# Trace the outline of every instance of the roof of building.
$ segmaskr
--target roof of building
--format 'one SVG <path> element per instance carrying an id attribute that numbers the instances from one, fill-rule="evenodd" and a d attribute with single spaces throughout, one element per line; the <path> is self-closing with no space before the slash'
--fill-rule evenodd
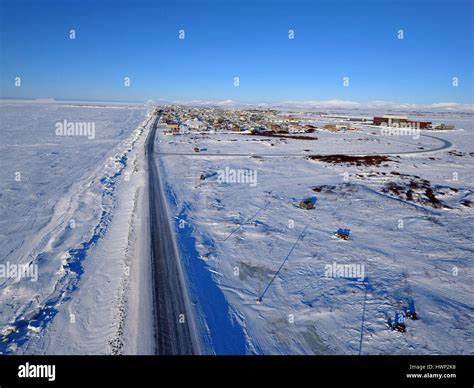
<path id="1" fill-rule="evenodd" d="M 311 197 L 303 199 L 303 202 L 308 203 L 315 204 L 317 201 L 317 197 Z"/>

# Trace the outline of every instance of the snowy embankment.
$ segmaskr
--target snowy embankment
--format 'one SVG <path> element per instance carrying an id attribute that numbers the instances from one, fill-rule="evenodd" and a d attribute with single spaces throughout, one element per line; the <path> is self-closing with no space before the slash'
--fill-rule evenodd
<path id="1" fill-rule="evenodd" d="M 6 277 L 1 280 L 1 353 L 57 353 L 61 354 L 120 353 L 129 345 L 135 352 L 136 345 L 125 342 L 126 300 L 136 294 L 129 292 L 130 278 L 137 275 L 130 270 L 133 266 L 127 241 L 135 236 L 133 226 L 140 215 L 131 216 L 141 193 L 136 187 L 143 185 L 143 172 L 136 152 L 149 117 L 140 125 L 145 112 L 143 107 L 131 106 L 110 107 L 68 106 L 53 103 L 37 104 L 2 103 L 1 107 L 2 117 L 2 158 L 10 161 L 9 167 L 1 172 L 3 185 L 2 196 L 2 263 L 25 264 L 37 269 L 38 277 L 37 282 L 25 277 Z M 55 129 L 57 123 L 64 121 L 93 123 L 95 128 L 94 136 L 59 136 Z M 21 180 L 14 180 L 16 171 L 21 173 Z"/>
<path id="2" fill-rule="evenodd" d="M 444 139 L 453 144 L 449 148 L 431 152 L 424 151 L 439 148 L 442 141 L 422 136 L 418 139 L 400 136 L 381 136 L 378 129 L 360 124 L 356 131 L 333 133 L 318 129 L 315 141 L 271 138 L 230 133 L 193 133 L 175 136 L 159 135 L 159 146 L 171 207 L 175 214 L 180 246 L 188 273 L 193 301 L 197 306 L 206 342 L 215 353 L 305 354 L 474 354 L 473 329 L 473 238 L 470 229 L 473 224 L 474 131 L 471 118 L 464 129 L 447 132 L 421 131 Z M 406 311 L 413 302 L 419 319 L 406 321 L 406 333 L 394 332 L 386 325 L 398 313 Z M 390 155 L 379 160 L 307 157 L 336 154 L 369 154 Z M 296 206 L 303 198 L 318 197 L 316 209 L 306 210 Z M 351 229 L 350 239 L 346 242 L 333 236 L 338 227 Z M 341 265 L 362 270 L 357 276 L 333 269 Z"/>

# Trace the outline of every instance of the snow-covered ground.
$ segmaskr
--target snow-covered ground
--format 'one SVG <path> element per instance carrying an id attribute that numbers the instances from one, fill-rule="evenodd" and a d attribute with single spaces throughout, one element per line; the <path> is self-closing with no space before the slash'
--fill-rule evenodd
<path id="1" fill-rule="evenodd" d="M 133 223 L 140 214 L 133 211 L 140 193 L 137 188 L 143 191 L 143 171 L 137 160 L 137 150 L 142 148 L 143 127 L 149 118 L 143 105 L 106 105 L 60 103 L 52 102 L 1 102 L 0 107 L 0 163 L 1 190 L 0 199 L 0 264 L 7 268 L 23 265 L 30 269 L 18 277 L 12 272 L 0 278 L 0 353 L 107 353 L 122 352 L 121 333 L 125 316 L 121 316 L 120 303 L 124 303 L 125 294 L 122 289 L 129 289 L 132 264 L 127 249 Z M 86 125 L 65 133 L 60 131 L 62 123 Z M 32 279 L 31 273 L 37 273 L 37 279 Z"/>
<path id="2" fill-rule="evenodd" d="M 162 176 L 174 222 L 204 353 L 225 354 L 474 354 L 473 251 L 474 130 L 472 113 L 417 112 L 409 117 L 456 125 L 456 131 L 422 131 L 420 137 L 382 135 L 380 128 L 354 122 L 355 131 L 335 132 L 320 130 L 308 135 L 315 140 L 258 136 L 222 131 L 166 136 L 160 126 L 156 147 Z M 85 354 L 150 354 L 155 350 L 152 335 L 153 317 L 148 251 L 146 169 L 143 151 L 152 117 L 144 105 L 5 101 L 0 104 L 0 269 L 23 264 L 21 276 L 0 276 L 0 353 Z M 381 112 L 339 110 L 330 117 L 315 114 L 303 106 L 292 106 L 292 112 L 315 126 L 343 121 L 340 116 L 370 116 Z M 419 320 L 406 319 L 406 333 L 391 330 L 386 323 L 408 307 L 414 303 Z M 56 131 L 69 123 L 92 125 L 93 131 L 70 135 Z M 303 198 L 317 196 L 316 208 L 308 211 L 297 206 Z M 348 242 L 333 236 L 338 227 L 352 230 Z M 328 156 L 333 154 L 354 155 L 376 154 L 373 159 Z M 339 272 L 350 264 L 356 273 Z"/>
<path id="3" fill-rule="evenodd" d="M 166 137 L 160 129 L 158 145 L 169 196 L 176 218 L 176 228 L 188 273 L 192 297 L 200 316 L 205 342 L 217 353 L 304 354 L 474 354 L 474 318 L 473 223 L 474 132 L 472 115 L 421 113 L 420 118 L 456 124 L 454 131 L 422 131 L 418 140 L 408 136 L 383 136 L 377 127 L 359 124 L 356 131 L 334 132 L 319 130 L 312 134 L 318 140 L 301 140 L 247 135 L 233 132 L 194 133 Z M 329 159 L 307 157 L 333 154 L 377 154 L 386 156 L 387 160 L 364 165 L 365 161 L 339 162 Z M 406 333 L 391 330 L 386 323 L 408 308 L 413 302 L 419 319 L 406 319 Z M 305 210 L 296 206 L 302 198 L 318 197 L 315 210 Z M 356 275 L 330 271 L 350 263 L 361 272 Z M 348 242 L 337 238 L 333 234 L 339 228 L 349 228 L 351 232 Z M 308 115 L 307 120 L 317 125 L 335 120 Z"/>

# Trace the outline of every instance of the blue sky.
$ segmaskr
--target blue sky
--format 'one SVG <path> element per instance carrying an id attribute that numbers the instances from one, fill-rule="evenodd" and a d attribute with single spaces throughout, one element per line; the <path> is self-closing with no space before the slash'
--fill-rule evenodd
<path id="1" fill-rule="evenodd" d="M 473 103 L 473 2 L 469 0 L 412 0 L 400 1 L 378 0 L 292 1 L 288 0 L 220 1 L 197 0 L 193 1 L 152 0 L 124 1 L 46 1 L 0 0 L 0 30 L 1 98 L 47 98 L 122 101 L 140 101 L 159 98 L 173 100 L 231 100 L 247 102 L 342 99 L 361 101 L 379 100 L 418 103 L 452 102 Z M 76 30 L 76 40 L 69 39 L 69 29 Z M 452 77 L 459 77 L 459 87 L 452 87 Z M 288 39 L 288 29 L 295 30 L 295 39 Z M 185 40 L 178 39 L 179 29 L 185 30 Z M 131 87 L 124 87 L 124 77 L 130 77 Z M 404 40 L 397 39 L 397 31 L 404 30 Z M 14 81 L 17 76 L 21 77 L 21 86 L 16 88 Z M 349 86 L 343 86 L 343 77 L 349 77 Z M 234 77 L 239 77 L 240 86 L 234 87 Z"/>

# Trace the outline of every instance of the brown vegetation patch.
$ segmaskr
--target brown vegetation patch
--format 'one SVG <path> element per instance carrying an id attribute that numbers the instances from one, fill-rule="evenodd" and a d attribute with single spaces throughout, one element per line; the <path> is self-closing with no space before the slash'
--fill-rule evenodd
<path id="1" fill-rule="evenodd" d="M 338 164 L 346 164 L 360 166 L 377 166 L 383 163 L 394 161 L 388 157 L 384 155 L 374 155 L 358 156 L 354 156 L 339 154 L 335 154 L 333 155 L 312 155 L 308 156 L 309 159 L 322 161 L 327 163 Z"/>
<path id="2" fill-rule="evenodd" d="M 336 188 L 335 186 L 331 185 L 319 185 L 321 186 L 316 186 L 312 188 L 313 191 L 318 192 L 327 192 L 332 193 Z"/>
<path id="3" fill-rule="evenodd" d="M 451 150 L 447 152 L 450 155 L 461 157 L 465 156 L 465 153 L 458 150 Z"/>
<path id="4" fill-rule="evenodd" d="M 387 182 L 381 190 L 384 193 L 394 195 L 401 199 L 438 209 L 443 208 L 450 208 L 436 197 L 437 194 L 443 195 L 442 190 L 433 188 L 428 180 L 420 178 L 417 176 L 402 174 L 396 172 L 392 172 L 393 175 L 399 176 L 401 180 L 397 182 Z M 458 190 L 454 188 L 447 188 L 453 192 L 457 192 Z"/>

